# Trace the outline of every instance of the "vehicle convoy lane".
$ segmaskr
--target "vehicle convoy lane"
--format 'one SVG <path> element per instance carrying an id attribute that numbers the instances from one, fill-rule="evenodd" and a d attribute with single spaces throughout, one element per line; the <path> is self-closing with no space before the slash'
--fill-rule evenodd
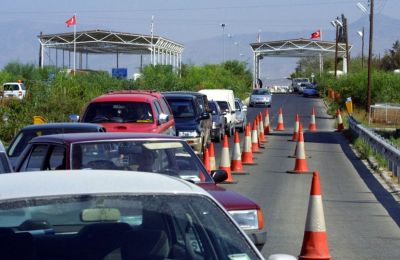
<path id="1" fill-rule="evenodd" d="M 233 178 L 239 182 L 233 185 L 222 185 L 255 200 L 263 209 L 269 239 L 261 252 L 266 257 L 272 254 L 283 253 L 298 256 L 302 246 L 312 175 L 308 174 L 289 174 L 285 172 L 294 168 L 295 159 L 287 157 L 293 155 L 296 143 L 291 142 L 296 113 L 300 115 L 300 122 L 304 125 L 305 149 L 309 171 L 318 170 L 320 174 L 321 186 L 329 248 L 332 259 L 400 259 L 400 205 L 393 197 L 355 156 L 343 135 L 335 131 L 335 120 L 327 114 L 323 100 L 314 98 L 308 99 L 298 95 L 288 94 L 274 95 L 272 106 L 269 110 L 272 129 L 276 127 L 278 109 L 282 106 L 285 128 L 285 132 L 274 132 L 266 137 L 267 141 L 261 153 L 254 156 L 257 166 L 245 166 L 245 170 L 251 174 L 242 176 L 234 175 Z M 313 106 L 316 110 L 317 132 L 307 132 Z M 266 111 L 264 107 L 257 107 L 248 109 L 248 122 L 252 123 L 257 113 Z M 221 144 L 215 144 L 215 148 L 218 165 L 221 151 Z M 232 154 L 233 138 L 230 138 L 230 151 Z M 242 143 L 244 135 L 239 135 Z"/>

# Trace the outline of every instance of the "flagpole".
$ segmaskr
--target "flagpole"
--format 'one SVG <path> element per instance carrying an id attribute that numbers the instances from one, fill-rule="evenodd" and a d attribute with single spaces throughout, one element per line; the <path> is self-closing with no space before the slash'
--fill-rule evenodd
<path id="1" fill-rule="evenodd" d="M 320 65 L 320 77 L 323 71 L 323 58 L 321 52 L 319 53 Z M 322 29 L 320 29 L 320 41 L 323 41 L 322 34 Z"/>
<path id="2" fill-rule="evenodd" d="M 154 51 L 155 53 L 155 51 L 153 43 L 153 36 L 154 32 L 153 34 L 154 26 L 154 15 L 152 15 L 151 26 L 151 62 L 154 67 L 155 59 Z"/>
<path id="3" fill-rule="evenodd" d="M 75 76 L 76 68 L 76 22 L 75 20 L 74 27 L 74 52 L 73 67 L 74 71 L 73 75 Z M 74 15 L 76 21 L 76 12 Z"/>

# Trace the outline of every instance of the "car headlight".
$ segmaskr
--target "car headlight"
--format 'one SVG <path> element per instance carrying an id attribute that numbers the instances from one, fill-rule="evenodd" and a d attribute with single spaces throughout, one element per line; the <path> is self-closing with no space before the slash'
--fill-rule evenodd
<path id="1" fill-rule="evenodd" d="M 212 129 L 216 129 L 216 122 L 212 122 Z"/>
<path id="2" fill-rule="evenodd" d="M 179 137 L 198 137 L 199 135 L 199 133 L 195 130 L 191 131 L 179 131 L 178 134 Z"/>
<path id="3" fill-rule="evenodd" d="M 252 210 L 233 210 L 229 211 L 229 212 L 233 218 L 243 230 L 247 230 L 262 229 L 263 227 L 263 218 L 262 213 L 260 209 L 256 209 Z"/>

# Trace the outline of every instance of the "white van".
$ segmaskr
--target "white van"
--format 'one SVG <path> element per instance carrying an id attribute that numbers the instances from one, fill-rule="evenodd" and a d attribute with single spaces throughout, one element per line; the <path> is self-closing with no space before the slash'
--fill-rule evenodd
<path id="1" fill-rule="evenodd" d="M 26 89 L 24 84 L 20 82 L 12 82 L 10 83 L 4 83 L 3 86 L 3 96 L 7 98 L 10 98 L 23 99 L 26 93 Z"/>
<path id="2" fill-rule="evenodd" d="M 235 98 L 233 90 L 223 89 L 203 89 L 198 92 L 202 93 L 206 95 L 208 100 L 213 100 L 217 102 L 220 107 L 221 111 L 223 111 L 226 122 L 225 126 L 225 130 L 227 135 L 230 136 L 234 135 L 235 131 L 235 127 L 236 117 L 235 113 L 236 109 L 235 102 Z"/>

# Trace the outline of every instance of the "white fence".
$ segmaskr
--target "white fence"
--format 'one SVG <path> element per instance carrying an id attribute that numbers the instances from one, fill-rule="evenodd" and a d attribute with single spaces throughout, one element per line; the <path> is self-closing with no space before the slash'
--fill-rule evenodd
<path id="1" fill-rule="evenodd" d="M 386 139 L 376 133 L 370 129 L 367 128 L 358 123 L 354 118 L 350 116 L 349 119 L 349 127 L 353 133 L 354 133 L 359 137 L 363 139 L 373 150 L 387 160 L 388 164 L 388 169 L 393 173 L 393 177 L 397 178 L 397 181 L 400 182 L 399 176 L 400 170 L 400 150 Z"/>

